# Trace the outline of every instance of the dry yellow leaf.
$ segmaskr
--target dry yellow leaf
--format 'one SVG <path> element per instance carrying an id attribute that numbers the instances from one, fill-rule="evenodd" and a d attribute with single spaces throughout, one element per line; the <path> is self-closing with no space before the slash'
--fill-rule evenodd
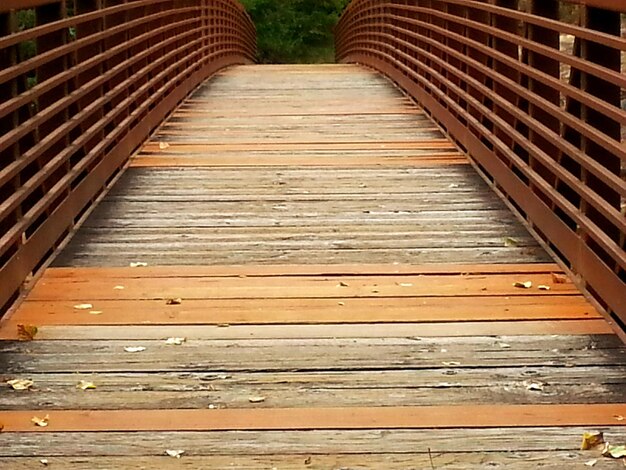
<path id="1" fill-rule="evenodd" d="M 626 458 L 626 445 L 621 445 L 615 446 L 611 445 L 607 442 L 604 447 L 602 454 L 603 456 L 613 458 L 615 459 Z"/>
<path id="2" fill-rule="evenodd" d="M 510 237 L 506 237 L 504 240 L 504 246 L 507 247 L 517 247 L 519 244 L 518 240 L 517 240 L 514 238 Z"/>
<path id="3" fill-rule="evenodd" d="M 166 454 L 171 457 L 175 458 L 180 459 L 181 457 L 185 452 L 184 450 L 166 450 Z"/>
<path id="4" fill-rule="evenodd" d="M 148 265 L 148 264 L 144 262 L 132 262 L 128 265 L 132 268 L 145 267 L 149 266 Z"/>
<path id="5" fill-rule="evenodd" d="M 125 286 L 119 285 L 116 286 L 112 289 L 117 290 L 124 290 L 125 288 Z"/>
<path id="6" fill-rule="evenodd" d="M 102 311 L 96 310 L 93 310 L 89 311 L 89 314 L 92 315 L 100 315 L 104 312 Z"/>
<path id="7" fill-rule="evenodd" d="M 84 304 L 80 304 L 74 305 L 74 309 L 79 310 L 89 310 L 94 308 L 93 304 L 89 303 L 82 303 Z"/>
<path id="8" fill-rule="evenodd" d="M 159 145 L 159 149 L 164 150 L 168 149 L 170 146 L 170 144 L 166 142 L 160 142 Z"/>
<path id="9" fill-rule="evenodd" d="M 130 353 L 135 353 L 142 352 L 146 350 L 146 348 L 141 346 L 137 346 L 139 347 L 126 347 L 125 346 L 124 351 Z"/>
<path id="10" fill-rule="evenodd" d="M 540 290 L 547 291 L 551 290 L 551 287 L 546 285 L 539 285 L 538 288 Z"/>
<path id="11" fill-rule="evenodd" d="M 186 338 L 171 337 L 173 338 L 167 338 L 166 343 L 168 345 L 181 345 L 186 342 Z"/>
<path id="12" fill-rule="evenodd" d="M 625 419 L 625 417 L 621 415 L 615 415 L 614 418 L 618 421 L 624 421 Z"/>
<path id="13" fill-rule="evenodd" d="M 567 276 L 566 276 L 562 274 L 555 273 L 551 273 L 552 281 L 556 284 L 563 284 L 568 283 L 570 282 Z"/>
<path id="14" fill-rule="evenodd" d="M 589 450 L 594 448 L 604 443 L 604 437 L 602 432 L 586 432 L 583 434 L 583 438 L 581 446 L 581 450 Z"/>
<path id="15" fill-rule="evenodd" d="M 461 365 L 461 363 L 459 362 L 454 361 L 450 361 L 448 362 L 442 362 L 443 365 L 447 367 L 456 367 Z"/>
<path id="16" fill-rule="evenodd" d="M 31 325 L 17 324 L 18 341 L 32 341 L 35 337 L 38 332 L 38 327 Z"/>
<path id="17" fill-rule="evenodd" d="M 36 426 L 43 427 L 47 427 L 49 423 L 49 415 L 44 416 L 46 417 L 41 418 L 34 416 L 31 420 Z"/>
<path id="18" fill-rule="evenodd" d="M 85 381 L 81 380 L 76 386 L 76 388 L 83 390 L 89 390 L 96 389 L 96 385 L 92 382 Z"/>
<path id="19" fill-rule="evenodd" d="M 31 380 L 27 379 L 13 379 L 6 382 L 15 390 L 27 390 L 31 388 L 34 384 L 35 383 Z"/>
<path id="20" fill-rule="evenodd" d="M 266 397 L 260 396 L 250 396 L 249 399 L 250 403 L 261 403 L 265 401 L 266 399 Z"/>
<path id="21" fill-rule="evenodd" d="M 513 285 L 514 287 L 519 288 L 529 289 L 532 287 L 533 283 L 530 281 L 525 281 L 523 282 L 515 282 Z"/>

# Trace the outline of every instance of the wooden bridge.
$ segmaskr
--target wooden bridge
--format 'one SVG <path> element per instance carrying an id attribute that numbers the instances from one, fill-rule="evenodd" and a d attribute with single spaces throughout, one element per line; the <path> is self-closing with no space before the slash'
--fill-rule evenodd
<path id="1" fill-rule="evenodd" d="M 0 323 L 0 469 L 62 468 L 431 469 L 623 469 L 619 448 L 580 450 L 584 432 L 602 432 L 611 446 L 626 444 L 626 255 L 624 111 L 620 105 L 626 82 L 620 66 L 626 43 L 619 32 L 626 1 L 577 0 L 576 25 L 558 17 L 564 2 L 499 0 L 352 1 L 337 28 L 337 65 L 254 65 L 255 29 L 242 7 L 233 0 L 98 1 L 6 0 L 0 6 L 0 92 L 0 303 L 5 313 Z M 16 18 L 25 11 L 37 14 L 37 27 L 19 31 Z M 34 41 L 38 55 L 25 59 L 20 51 Z"/>

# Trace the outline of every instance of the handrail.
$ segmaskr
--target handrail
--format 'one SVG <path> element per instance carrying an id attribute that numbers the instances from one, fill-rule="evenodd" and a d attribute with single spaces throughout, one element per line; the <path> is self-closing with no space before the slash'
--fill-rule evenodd
<path id="1" fill-rule="evenodd" d="M 254 62 L 256 54 L 256 31 L 252 20 L 237 0 L 76 0 L 71 2 L 64 0 L 5 0 L 0 5 L 0 151 L 0 314 L 16 299 L 25 280 L 43 264 L 120 170 L 130 156 L 169 113 L 199 84 L 215 72 L 227 66 Z M 36 15 L 36 26 L 21 30 L 17 20 L 22 11 Z M 23 55 L 22 49 L 27 46 L 37 51 L 33 57 Z"/>
<path id="2" fill-rule="evenodd" d="M 361 63 L 383 72 L 425 107 L 450 137 L 469 155 L 476 168 L 570 273 L 600 311 L 623 330 L 626 324 L 626 105 L 626 81 L 621 62 L 626 50 L 626 40 L 621 33 L 621 14 L 626 13 L 626 0 L 352 0 L 336 28 L 337 61 Z M 576 22 L 560 17 L 559 12 L 564 3 L 576 4 Z"/>

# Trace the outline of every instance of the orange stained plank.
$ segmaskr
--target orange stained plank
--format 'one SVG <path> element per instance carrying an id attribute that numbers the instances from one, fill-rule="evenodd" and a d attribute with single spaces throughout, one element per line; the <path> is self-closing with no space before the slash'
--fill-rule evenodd
<path id="1" fill-rule="evenodd" d="M 378 108 L 375 110 L 354 111 L 322 110 L 316 112 L 308 110 L 294 110 L 290 112 L 285 112 L 269 110 L 267 108 L 255 112 L 253 117 L 281 117 L 304 116 L 308 117 L 315 116 L 369 116 L 410 115 L 425 115 L 424 111 L 418 108 L 408 107 L 402 107 Z M 193 108 L 179 108 L 173 115 L 173 117 L 186 117 L 197 116 L 203 118 L 220 117 L 218 118 L 241 117 L 243 113 L 230 110 L 217 111 L 210 107 L 204 110 L 200 110 Z M 209 106 L 214 103 L 210 101 L 203 102 Z"/>
<path id="2" fill-rule="evenodd" d="M 42 279 L 54 279 L 59 278 L 79 280 L 89 278 L 134 278 L 179 277 L 238 277 L 295 276 L 383 275 L 478 274 L 510 273 L 529 274 L 550 273 L 563 274 L 561 269 L 556 263 L 527 263 L 525 264 L 427 264 L 421 265 L 399 264 L 338 264 L 334 265 L 324 264 L 290 265 L 218 265 L 196 266 L 149 266 L 137 268 L 123 267 L 104 267 L 92 268 L 68 267 L 48 268 L 43 275 Z"/>
<path id="3" fill-rule="evenodd" d="M 488 321 L 557 320 L 582 320 L 602 318 L 582 296 L 554 296 L 550 297 L 516 297 L 514 301 L 501 297 L 467 297 L 462 299 L 446 297 L 437 298 L 333 299 L 215 299 L 183 300 L 181 305 L 166 305 L 166 300 L 99 300 L 89 296 L 80 301 L 92 304 L 93 308 L 79 311 L 74 307 L 78 301 L 26 301 L 17 310 L 2 321 L 0 334 L 6 338 L 15 336 L 17 324 L 54 325 L 227 325 L 316 324 L 398 323 L 418 322 L 423 323 Z M 89 311 L 100 312 L 95 315 Z"/>
<path id="4" fill-rule="evenodd" d="M 233 151 L 262 151 L 285 150 L 399 150 L 428 150 L 447 149 L 451 151 L 458 151 L 449 141 L 441 139 L 415 142 L 411 141 L 407 142 L 388 141 L 384 142 L 329 142 L 307 141 L 295 141 L 278 143 L 274 142 L 215 143 L 197 142 L 168 142 L 169 147 L 161 150 L 159 141 L 148 142 L 143 148 L 144 151 L 175 153 L 176 152 L 185 154 L 194 153 L 203 153 Z"/>
<path id="5" fill-rule="evenodd" d="M 78 280 L 41 279 L 28 296 L 29 300 L 66 300 L 75 301 L 96 300 L 164 299 L 171 298 L 195 299 L 296 298 L 349 298 L 362 297 L 366 298 L 389 297 L 443 297 L 536 296 L 545 297 L 568 294 L 577 295 L 578 291 L 573 284 L 555 284 L 550 274 L 480 274 L 476 275 L 413 275 L 391 276 L 319 276 L 261 277 L 200 277 L 128 278 L 124 279 L 124 289 L 114 289 L 123 279 L 103 279 L 91 276 Z M 532 288 L 520 288 L 513 285 L 519 282 L 532 282 Z M 551 290 L 540 290 L 537 286 L 546 286 Z"/>
<path id="6" fill-rule="evenodd" d="M 217 156 L 208 154 L 204 156 L 198 156 L 194 157 L 184 156 L 177 157 L 168 155 L 158 156 L 139 155 L 131 160 L 130 167 L 208 167 L 255 166 L 282 166 L 289 165 L 321 167 L 338 166 L 343 167 L 366 166 L 413 166 L 460 165 L 470 163 L 465 157 L 459 154 L 431 156 L 399 157 L 371 157 L 365 156 L 353 157 L 331 156 L 307 156 L 303 157 L 295 156 Z"/>
<path id="7" fill-rule="evenodd" d="M 184 410 L 133 410 L 77 411 L 72 410 L 52 411 L 44 410 L 0 411 L 0 421 L 4 426 L 4 432 L 104 432 L 177 431 L 275 430 L 356 429 L 417 429 L 440 428 L 480 428 L 503 427 L 626 426 L 626 422 L 617 418 L 626 415 L 626 404 L 575 404 L 571 405 L 471 405 L 457 406 L 320 408 L 270 408 L 248 409 Z M 48 427 L 38 427 L 30 420 L 35 416 L 42 418 L 48 415 Z"/>
<path id="8" fill-rule="evenodd" d="M 615 333 L 604 319 L 590 319 L 588 320 L 563 320 L 454 322 L 424 323 L 331 324 L 302 324 L 231 325 L 227 328 L 215 325 L 195 325 L 192 329 L 187 325 L 133 325 L 129 328 L 120 328 L 118 324 L 112 325 L 40 325 L 36 340 L 104 340 L 108 339 L 121 340 L 161 340 L 165 337 L 184 337 L 190 340 L 286 339 L 315 338 L 335 339 L 342 338 L 446 337 L 493 336 L 538 335 L 611 335 Z M 17 329 L 1 328 L 0 339 L 9 340 L 18 340 Z"/>

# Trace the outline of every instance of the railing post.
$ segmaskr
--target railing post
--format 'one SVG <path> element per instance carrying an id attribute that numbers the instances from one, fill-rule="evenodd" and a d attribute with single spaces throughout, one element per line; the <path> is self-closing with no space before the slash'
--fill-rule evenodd
<path id="1" fill-rule="evenodd" d="M 58 2 L 36 7 L 36 25 L 42 25 L 66 18 L 67 14 L 66 0 L 59 0 Z M 69 32 L 66 28 L 37 37 L 37 53 L 40 55 L 46 52 L 59 48 L 68 43 L 69 39 Z M 42 83 L 64 72 L 71 66 L 69 57 L 65 55 L 57 59 L 47 62 L 44 67 L 37 68 L 37 83 Z M 70 91 L 67 82 L 64 83 L 41 95 L 38 101 L 38 112 L 48 108 L 67 95 Z M 36 139 L 43 139 L 56 129 L 63 122 L 69 121 L 69 112 L 66 107 L 53 118 L 41 125 L 37 131 Z M 70 143 L 70 136 L 67 135 L 50 148 L 48 152 L 36 160 L 39 171 L 48 163 L 50 156 L 62 151 Z M 70 167 L 70 163 L 66 162 L 56 174 L 52 174 L 39 188 L 43 196 Z M 49 216 L 54 208 L 50 206 L 45 209 L 45 215 Z M 64 191 L 65 195 L 69 194 L 69 187 Z M 35 224 L 33 229 L 39 225 Z"/>
<path id="2" fill-rule="evenodd" d="M 556 31 L 532 24 L 526 24 L 526 37 L 532 41 L 549 47 L 555 50 L 560 50 L 560 33 Z M 524 57 L 525 62 L 535 69 L 555 78 L 560 78 L 560 63 L 556 60 L 530 50 L 525 52 Z M 559 136 L 560 130 L 560 121 L 555 115 L 542 107 L 529 102 L 527 111 L 531 117 L 544 125 Z M 553 20 L 559 19 L 559 0 L 532 0 L 530 4 L 530 13 L 537 16 Z M 532 78 L 527 79 L 527 88 L 534 94 L 557 106 L 560 106 L 560 94 L 557 89 Z M 528 130 L 528 139 L 554 158 L 559 154 L 558 150 L 551 140 L 543 137 L 532 130 Z M 555 182 L 554 174 L 530 156 L 528 160 L 531 168 L 539 173 L 546 180 L 553 186 Z M 530 187 L 554 208 L 553 202 L 534 189 L 535 185 L 531 183 Z"/>
<path id="3" fill-rule="evenodd" d="M 516 35 L 520 34 L 520 25 L 518 20 L 495 14 L 492 17 L 492 26 L 500 30 L 506 31 Z M 499 52 L 512 58 L 519 61 L 519 49 L 518 45 L 510 41 L 499 38 L 492 38 L 492 47 Z M 520 78 L 519 71 L 496 60 L 493 64 L 493 70 L 519 84 Z M 518 99 L 517 95 L 505 86 L 495 83 L 493 88 L 495 94 L 504 98 L 514 107 L 518 107 Z M 494 113 L 514 127 L 516 124 L 516 120 L 508 111 L 499 106 L 494 105 Z M 490 0 L 490 3 L 500 7 L 512 10 L 518 10 L 518 0 Z M 512 138 L 502 131 L 496 129 L 495 133 L 497 137 L 510 147 L 514 146 Z"/>
<path id="4" fill-rule="evenodd" d="M 12 12 L 0 14 L 0 37 L 6 36 L 18 30 L 16 14 Z M 7 133 L 18 126 L 21 122 L 19 111 L 15 111 L 0 119 L 0 135 Z M 16 78 L 0 85 L 0 94 L 4 97 L 16 97 L 25 86 L 20 84 L 20 79 Z M 8 67 L 15 65 L 20 61 L 18 47 L 14 46 L 8 49 L 0 50 L 0 62 Z M 19 144 L 15 144 L 6 150 L 0 153 L 0 170 L 19 158 L 20 154 Z M 0 233 L 7 233 L 12 226 L 23 216 L 21 205 L 8 217 L 0 220 Z M 19 173 L 11 182 L 0 187 L 0 201 L 8 199 L 21 185 L 21 179 Z M 6 251 L 4 255 L 0 256 L 0 267 L 17 252 L 23 240 L 19 237 Z M 0 302 L 0 309 L 4 306 Z"/>

